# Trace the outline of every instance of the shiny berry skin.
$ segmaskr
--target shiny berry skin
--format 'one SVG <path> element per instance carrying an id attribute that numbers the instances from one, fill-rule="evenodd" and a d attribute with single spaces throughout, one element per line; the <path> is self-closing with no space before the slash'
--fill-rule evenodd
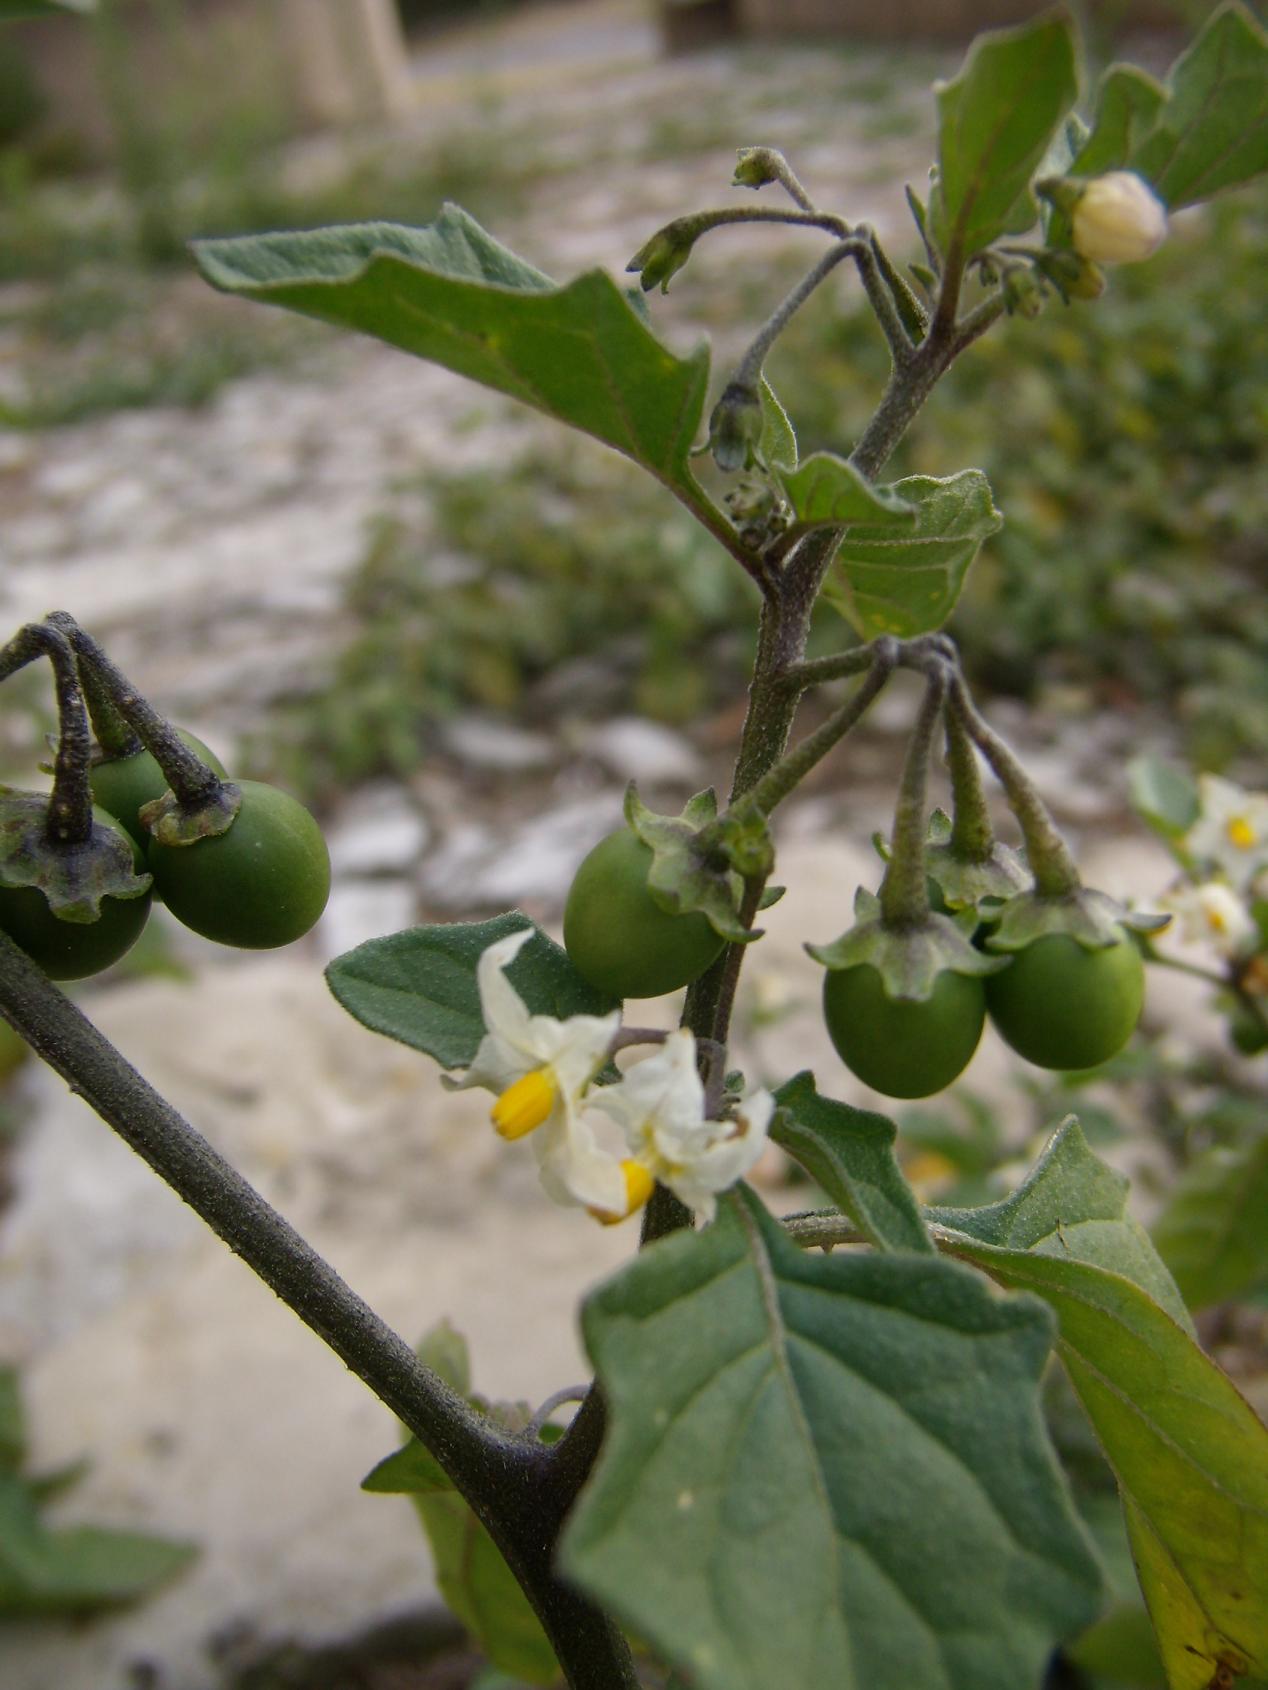
<path id="1" fill-rule="evenodd" d="M 564 943 L 571 961 L 590 984 L 616 998 L 652 998 L 672 992 L 697 979 L 719 955 L 725 942 L 702 913 L 671 914 L 661 909 L 648 890 L 647 877 L 654 857 L 651 849 L 627 826 L 603 839 L 582 861 L 569 892 L 564 915 Z"/>
<path id="2" fill-rule="evenodd" d="M 931 996 L 925 1000 L 895 999 L 887 993 L 880 972 L 869 963 L 826 972 L 822 1002 L 827 1030 L 842 1061 L 863 1083 L 888 1096 L 907 1099 L 929 1096 L 945 1088 L 963 1071 L 977 1048 L 985 1017 L 985 1001 L 981 977 L 944 970 L 937 975 Z"/>
<path id="3" fill-rule="evenodd" d="M 1009 968 L 987 978 L 986 995 L 991 1020 L 1012 1049 L 1037 1066 L 1058 1071 L 1087 1069 L 1105 1062 L 1124 1046 L 1137 1025 L 1143 1007 L 1144 969 L 1140 950 L 1126 929 L 1118 928 L 1114 944 L 1091 950 L 1066 933 L 1048 933 L 1012 955 Z"/>
<path id="4" fill-rule="evenodd" d="M 289 944 L 310 930 L 324 911 L 330 888 L 330 863 L 326 844 L 316 821 L 297 800 L 274 786 L 244 780 L 237 784 L 242 794 L 242 804 L 229 830 L 186 845 L 166 845 L 151 837 L 146 857 L 158 891 L 173 916 L 197 933 L 222 944 L 249 949 L 267 949 Z"/>

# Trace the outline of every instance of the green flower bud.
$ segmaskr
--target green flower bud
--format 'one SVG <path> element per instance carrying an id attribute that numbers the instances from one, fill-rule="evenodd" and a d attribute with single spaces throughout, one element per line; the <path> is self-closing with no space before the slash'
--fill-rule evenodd
<path id="1" fill-rule="evenodd" d="M 641 289 L 646 293 L 659 284 L 663 293 L 667 292 L 668 282 L 687 262 L 698 231 L 695 218 L 685 217 L 673 221 L 655 233 L 639 250 L 626 266 L 627 272 L 639 272 Z"/>
<path id="2" fill-rule="evenodd" d="M 1018 314 L 1029 319 L 1036 318 L 1042 312 L 1043 304 L 1041 284 L 1032 270 L 1025 268 L 1009 269 L 1003 279 L 1003 288 L 1008 315 Z"/>
<path id="3" fill-rule="evenodd" d="M 757 189 L 779 180 L 780 174 L 777 161 L 782 162 L 782 156 L 768 146 L 738 148 L 737 159 L 732 185 Z"/>
<path id="4" fill-rule="evenodd" d="M 754 461 L 763 430 L 763 418 L 760 395 L 756 387 L 732 381 L 727 386 L 711 415 L 709 425 L 709 446 L 717 466 L 726 473 L 749 468 Z"/>
<path id="5" fill-rule="evenodd" d="M 1070 249 L 1055 249 L 1041 254 L 1037 261 L 1044 273 L 1066 299 L 1092 300 L 1099 297 L 1105 291 L 1106 281 L 1100 269 L 1088 259 Z"/>

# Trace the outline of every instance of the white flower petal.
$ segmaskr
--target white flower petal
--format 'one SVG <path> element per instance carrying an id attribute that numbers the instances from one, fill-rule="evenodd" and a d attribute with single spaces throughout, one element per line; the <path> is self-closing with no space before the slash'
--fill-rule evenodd
<path id="1" fill-rule="evenodd" d="M 495 1033 L 509 1045 L 531 1055 L 530 1013 L 504 972 L 536 931 L 530 926 L 491 944 L 481 955 L 477 967 L 477 982 L 484 1022 L 489 1033 Z"/>
<path id="2" fill-rule="evenodd" d="M 557 1203 L 598 1208 L 610 1213 L 623 1212 L 626 1202 L 625 1176 L 619 1160 L 600 1147 L 589 1123 L 570 1109 L 564 1109 L 533 1136 L 538 1157 L 541 1182 L 548 1195 Z"/>

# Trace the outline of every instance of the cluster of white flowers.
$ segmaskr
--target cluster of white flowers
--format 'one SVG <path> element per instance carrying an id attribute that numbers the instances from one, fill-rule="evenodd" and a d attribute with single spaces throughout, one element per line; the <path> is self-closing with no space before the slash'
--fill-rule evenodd
<path id="1" fill-rule="evenodd" d="M 620 1011 L 601 1017 L 578 1015 L 563 1020 L 530 1012 L 505 973 L 534 930 L 527 928 L 489 946 L 479 959 L 477 981 L 486 1033 L 462 1080 L 446 1082 L 453 1088 L 483 1087 L 497 1094 L 491 1117 L 496 1130 L 509 1141 L 531 1133 L 543 1186 L 555 1202 L 584 1206 L 605 1223 L 623 1220 L 644 1204 L 659 1181 L 706 1222 L 714 1217 L 717 1196 L 752 1168 L 764 1149 L 774 1101 L 767 1091 L 755 1088 L 741 1099 L 733 1120 L 707 1120 L 693 1036 L 684 1029 L 674 1033 L 612 1085 L 596 1087 L 591 1083 L 606 1063 L 620 1023 Z M 598 1116 L 615 1123 L 624 1139 L 625 1156 L 601 1143 Z"/>
<path id="2" fill-rule="evenodd" d="M 1206 942 L 1221 956 L 1232 961 L 1252 954 L 1260 945 L 1260 933 L 1250 905 L 1268 898 L 1268 794 L 1251 792 L 1219 777 L 1204 775 L 1199 780 L 1199 815 L 1181 842 L 1195 876 L 1165 895 L 1161 902 L 1178 916 L 1178 937 L 1191 942 Z"/>

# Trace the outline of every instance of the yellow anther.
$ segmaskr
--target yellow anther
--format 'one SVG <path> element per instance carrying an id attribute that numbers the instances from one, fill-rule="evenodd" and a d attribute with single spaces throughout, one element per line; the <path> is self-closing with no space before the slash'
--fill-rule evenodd
<path id="1" fill-rule="evenodd" d="M 621 1170 L 624 1176 L 626 1193 L 626 1205 L 620 1213 L 591 1207 L 588 1212 L 603 1225 L 614 1225 L 628 1218 L 644 1206 L 651 1196 L 656 1183 L 654 1177 L 644 1165 L 634 1160 L 624 1160 L 621 1164 Z"/>
<path id="2" fill-rule="evenodd" d="M 1245 817 L 1236 816 L 1229 819 L 1226 832 L 1229 842 L 1238 850 L 1250 850 L 1256 847 L 1259 842 L 1255 829 Z"/>
<path id="3" fill-rule="evenodd" d="M 522 1076 L 503 1091 L 497 1099 L 491 1112 L 491 1118 L 498 1133 L 508 1141 L 516 1140 L 543 1124 L 551 1113 L 556 1095 L 554 1076 L 548 1068 L 538 1068 Z"/>

